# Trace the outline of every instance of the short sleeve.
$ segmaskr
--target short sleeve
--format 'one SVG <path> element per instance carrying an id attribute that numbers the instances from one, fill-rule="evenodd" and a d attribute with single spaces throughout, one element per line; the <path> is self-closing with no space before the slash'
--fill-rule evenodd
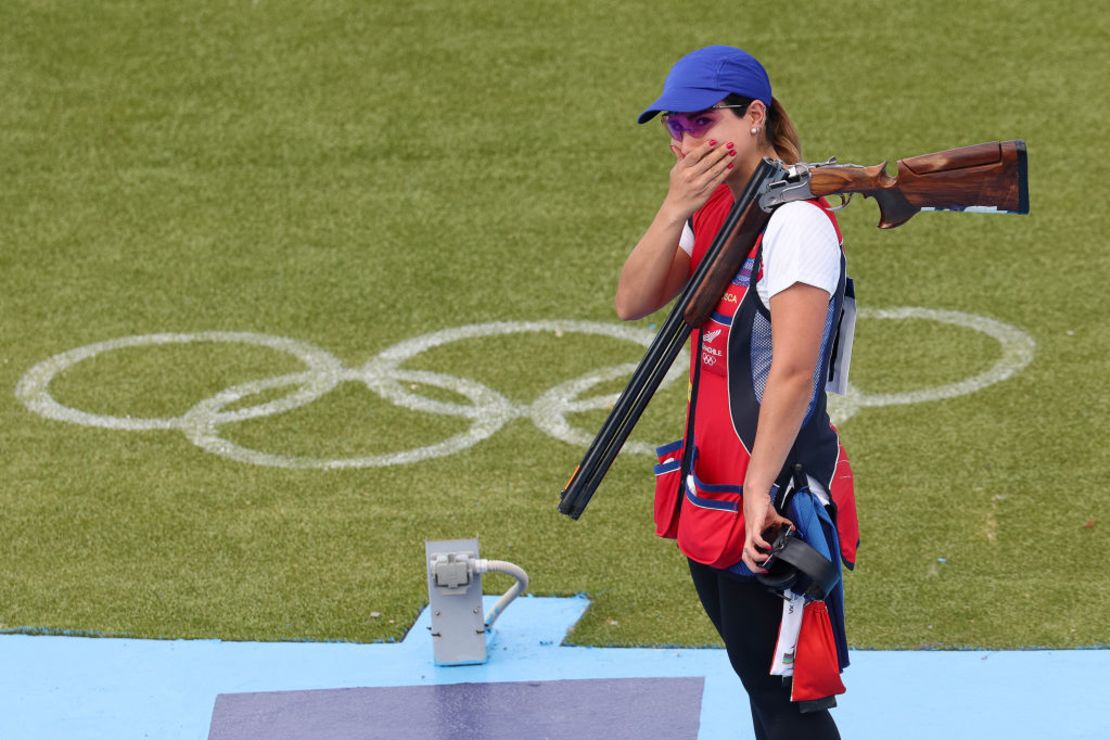
<path id="1" fill-rule="evenodd" d="M 692 256 L 695 241 L 695 237 L 689 221 L 684 224 L 679 243 L 679 247 L 690 256 Z"/>
<path id="2" fill-rule="evenodd" d="M 836 231 L 827 214 L 816 204 L 796 200 L 779 207 L 771 216 L 763 238 L 763 277 L 757 287 L 761 299 L 767 306 L 771 297 L 799 282 L 817 287 L 829 293 L 830 297 L 835 294 L 840 279 L 841 251 Z"/>

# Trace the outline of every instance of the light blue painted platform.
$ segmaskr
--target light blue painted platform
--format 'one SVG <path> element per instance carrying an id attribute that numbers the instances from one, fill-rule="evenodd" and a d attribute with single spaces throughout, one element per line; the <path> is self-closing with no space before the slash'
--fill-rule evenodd
<path id="1" fill-rule="evenodd" d="M 561 679 L 704 676 L 700 739 L 751 738 L 747 701 L 722 649 L 641 649 L 562 647 L 559 642 L 590 604 L 585 598 L 520 598 L 501 617 L 491 643 L 491 661 L 481 666 L 442 668 L 434 667 L 427 609 L 401 644 L 241 643 L 213 641 L 164 641 L 9 635 L 0 637 L 0 739 L 49 739 L 206 738 L 216 695 L 223 693 Z M 846 740 L 1022 739 L 1059 738 L 1110 739 L 1106 695 L 1110 685 L 1110 650 L 938 652 L 853 651 L 844 679 L 849 690 L 833 713 Z"/>

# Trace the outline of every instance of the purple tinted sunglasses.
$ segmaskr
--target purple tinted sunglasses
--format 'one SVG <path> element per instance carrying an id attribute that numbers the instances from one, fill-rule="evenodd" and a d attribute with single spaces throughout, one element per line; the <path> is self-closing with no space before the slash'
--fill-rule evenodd
<path id="1" fill-rule="evenodd" d="M 688 133 L 695 138 L 701 138 L 705 131 L 719 120 L 716 114 L 712 114 L 708 111 L 727 109 L 746 109 L 749 104 L 737 105 L 724 105 L 718 104 L 702 111 L 691 113 L 679 113 L 665 112 L 661 117 L 662 124 L 673 140 L 680 142 L 684 133 Z"/>

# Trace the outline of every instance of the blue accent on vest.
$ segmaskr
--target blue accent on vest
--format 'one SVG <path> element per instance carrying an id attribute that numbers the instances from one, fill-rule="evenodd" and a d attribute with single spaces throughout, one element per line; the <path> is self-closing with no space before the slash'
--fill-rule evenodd
<path id="1" fill-rule="evenodd" d="M 694 472 L 692 474 L 696 488 L 707 492 L 722 493 L 733 493 L 738 495 L 742 495 L 742 486 L 727 484 L 711 484 L 703 482 Z"/>
<path id="2" fill-rule="evenodd" d="M 676 459 L 660 464 L 656 464 L 654 467 L 654 472 L 656 476 L 675 471 L 681 468 L 682 460 L 680 459 Z"/>
<path id="3" fill-rule="evenodd" d="M 676 451 L 681 448 L 685 440 L 681 439 L 674 442 L 656 448 L 656 454 L 661 457 L 671 452 Z"/>
<path id="4" fill-rule="evenodd" d="M 739 508 L 737 503 L 721 501 L 700 497 L 695 494 L 686 486 L 685 494 L 687 499 L 694 505 L 703 508 L 713 509 L 737 513 Z"/>
<path id="5" fill-rule="evenodd" d="M 734 277 L 731 282 L 733 285 L 740 286 L 747 285 L 750 281 L 752 269 L 754 262 L 754 258 L 747 258 L 741 268 Z"/>
<path id="6" fill-rule="evenodd" d="M 685 494 L 690 502 L 698 507 L 713 509 L 735 513 L 739 513 L 739 505 L 735 502 L 720 501 L 699 496 L 690 489 L 689 480 L 684 484 Z M 742 490 L 740 486 L 725 484 L 711 484 L 703 482 L 695 473 L 690 473 L 696 489 L 711 493 L 730 493 L 742 496 Z M 696 449 L 694 457 L 696 458 Z"/>
<path id="7" fill-rule="evenodd" d="M 723 315 L 716 312 L 710 314 L 710 319 L 716 322 L 726 326 L 731 326 L 732 321 L 732 317 L 727 317 Z"/>
<path id="8" fill-rule="evenodd" d="M 769 319 L 759 312 L 755 312 L 752 318 L 751 339 L 751 367 L 752 381 L 756 402 L 761 404 L 767 381 L 772 361 L 772 348 L 771 325 Z"/>

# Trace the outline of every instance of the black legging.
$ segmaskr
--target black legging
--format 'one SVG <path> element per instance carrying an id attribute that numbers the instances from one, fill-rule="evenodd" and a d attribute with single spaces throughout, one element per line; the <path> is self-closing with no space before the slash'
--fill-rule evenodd
<path id="1" fill-rule="evenodd" d="M 694 584 L 704 608 L 724 642 L 731 665 L 741 680 L 749 696 L 755 732 L 757 740 L 839 740 L 840 736 L 828 709 L 802 713 L 790 700 L 789 692 L 781 677 L 769 675 L 782 614 L 783 600 L 753 580 L 742 580 L 723 571 L 689 561 Z"/>

